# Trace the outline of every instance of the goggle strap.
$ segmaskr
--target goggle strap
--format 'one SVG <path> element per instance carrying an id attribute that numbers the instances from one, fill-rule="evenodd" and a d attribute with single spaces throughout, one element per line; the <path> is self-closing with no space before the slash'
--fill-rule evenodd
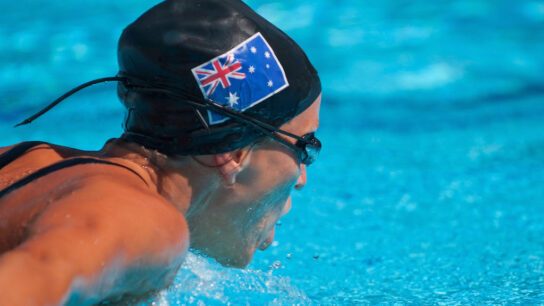
<path id="1" fill-rule="evenodd" d="M 93 85 L 99 83 L 113 81 L 119 81 L 123 82 L 127 79 L 124 77 L 106 77 L 87 82 L 74 88 L 63 95 L 35 114 L 14 126 L 15 127 L 28 124 L 30 123 L 54 107 L 62 101 L 77 92 L 85 88 Z"/>
<path id="2" fill-rule="evenodd" d="M 206 106 L 213 111 L 216 111 L 232 118 L 240 119 L 244 122 L 249 123 L 263 132 L 268 135 L 273 135 L 274 132 L 283 134 L 298 140 L 305 141 L 301 137 L 279 129 L 266 123 L 230 109 L 209 99 L 203 100 L 195 97 L 194 100 L 205 102 L 205 105 L 195 101 L 188 100 L 186 97 L 193 98 L 191 94 L 185 93 L 182 95 L 168 89 L 140 86 L 144 89 L 161 92 L 172 95 L 179 96 L 184 99 L 186 103 L 195 106 Z M 96 79 L 80 85 L 67 92 L 35 114 L 15 125 L 14 127 L 29 124 L 50 110 L 61 102 L 75 93 L 87 87 L 100 83 L 112 81 L 125 82 L 129 80 L 127 77 L 123 77 L 115 76 Z M 204 126 L 206 130 L 210 131 L 209 125 L 207 124 L 199 110 L 195 108 L 195 112 L 198 118 Z M 282 139 L 280 141 L 286 144 L 292 145 Z"/>
<path id="3" fill-rule="evenodd" d="M 280 133 L 295 139 L 302 141 L 305 141 L 300 136 L 278 129 L 278 128 L 242 113 L 238 112 L 223 105 L 217 103 L 209 99 L 203 99 L 195 96 L 190 93 L 182 91 L 181 89 L 171 89 L 164 86 L 156 85 L 152 87 L 130 84 L 133 87 L 137 87 L 141 90 L 145 90 L 163 93 L 171 96 L 178 97 L 188 104 L 194 106 L 203 107 L 236 120 L 242 123 L 248 123 L 262 131 L 266 130 L 267 134 L 277 132 L 275 133 Z"/>

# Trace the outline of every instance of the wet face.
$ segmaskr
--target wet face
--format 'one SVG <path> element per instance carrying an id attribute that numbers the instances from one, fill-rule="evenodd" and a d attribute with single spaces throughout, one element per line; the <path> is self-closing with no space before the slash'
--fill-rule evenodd
<path id="1" fill-rule="evenodd" d="M 291 206 L 291 199 L 290 195 L 293 189 L 300 189 L 306 184 L 306 166 L 299 163 L 293 150 L 271 138 L 266 138 L 252 146 L 244 157 L 242 169 L 236 177 L 235 183 L 231 185 L 222 184 L 209 200 L 205 207 L 193 215 L 187 217 L 191 233 L 191 247 L 200 251 L 214 258 L 224 265 L 238 267 L 245 267 L 250 262 L 256 249 L 265 249 L 273 242 L 275 225 L 279 218 L 288 212 Z M 319 124 L 319 112 L 321 97 L 318 97 L 310 107 L 287 123 L 281 126 L 283 130 L 299 136 L 316 131 Z M 284 139 L 294 144 L 296 140 L 284 136 Z"/>

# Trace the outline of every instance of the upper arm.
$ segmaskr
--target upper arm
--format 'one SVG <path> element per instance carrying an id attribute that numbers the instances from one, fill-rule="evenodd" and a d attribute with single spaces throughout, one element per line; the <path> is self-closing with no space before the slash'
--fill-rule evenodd
<path id="1" fill-rule="evenodd" d="M 33 259 L 29 261 L 35 272 L 45 275 L 48 280 L 56 285 L 48 284 L 48 288 L 57 288 L 61 294 L 77 293 L 77 296 L 101 299 L 126 293 L 139 293 L 163 287 L 181 263 L 188 248 L 189 242 L 187 225 L 182 215 L 166 202 L 153 194 L 135 189 L 129 185 L 102 178 L 85 184 L 83 188 L 74 190 L 58 199 L 32 223 L 28 231 L 28 237 L 22 245 L 10 252 Z"/>

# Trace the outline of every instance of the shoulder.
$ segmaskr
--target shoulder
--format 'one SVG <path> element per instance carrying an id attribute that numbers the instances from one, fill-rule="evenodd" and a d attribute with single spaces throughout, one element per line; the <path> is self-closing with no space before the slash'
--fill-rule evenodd
<path id="1" fill-rule="evenodd" d="M 28 225 L 26 239 L 16 250 L 36 259 L 34 268 L 48 275 L 54 270 L 57 278 L 61 280 L 56 289 L 65 296 L 83 300 L 90 297 L 102 299 L 125 294 L 139 294 L 164 287 L 173 280 L 178 267 L 182 264 L 189 246 L 189 231 L 183 215 L 157 194 L 134 186 L 142 186 L 124 182 L 113 174 L 73 177 L 71 181 L 65 181 L 64 190 L 49 193 L 45 196 L 50 202 L 40 215 Z M 68 182 L 81 181 L 72 185 Z M 72 287 L 65 286 L 72 283 Z"/>
<path id="2" fill-rule="evenodd" d="M 15 146 L 14 145 L 10 146 L 0 147 L 0 154 L 4 154 L 3 153 L 8 151 L 9 150 Z"/>
<path id="3" fill-rule="evenodd" d="M 10 150 L 18 145 L 19 145 L 23 142 L 12 145 L 1 147 L 0 148 L 0 154 L 2 154 Z"/>
<path id="4" fill-rule="evenodd" d="M 110 246 L 123 247 L 122 253 L 129 258 L 137 258 L 144 253 L 152 261 L 168 262 L 187 251 L 189 244 L 189 232 L 185 218 L 175 207 L 158 194 L 131 180 L 127 180 L 113 172 L 82 175 L 78 177 L 72 177 L 72 181 L 78 181 L 73 187 L 55 195 L 56 200 L 45 209 L 32 225 L 32 233 L 38 233 L 49 228 L 70 228 L 76 236 L 80 235 L 92 237 L 97 236 L 107 240 Z"/>
<path id="5" fill-rule="evenodd" d="M 24 147 L 28 149 L 39 148 L 37 147 L 43 148 L 47 147 L 48 148 L 52 148 L 54 145 L 45 142 L 39 141 L 24 141 L 12 145 L 1 147 L 0 148 L 0 154 L 1 154 L 21 145 L 26 146 Z"/>

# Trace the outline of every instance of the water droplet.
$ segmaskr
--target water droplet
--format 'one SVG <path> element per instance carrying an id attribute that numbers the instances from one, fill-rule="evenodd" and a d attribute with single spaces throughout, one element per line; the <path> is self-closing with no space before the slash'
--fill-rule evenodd
<path id="1" fill-rule="evenodd" d="M 276 226 L 281 226 L 282 224 L 282 222 L 281 221 L 277 221 L 276 224 Z"/>
<path id="2" fill-rule="evenodd" d="M 278 261 L 274 261 L 273 266 L 276 270 L 278 268 L 281 267 L 281 261 L 277 260 Z"/>
<path id="3" fill-rule="evenodd" d="M 291 259 L 292 255 L 291 253 L 288 253 L 286 256 L 287 259 Z"/>
<path id="4" fill-rule="evenodd" d="M 318 255 L 317 253 L 313 255 L 313 259 L 316 260 L 319 258 L 319 253 Z"/>

